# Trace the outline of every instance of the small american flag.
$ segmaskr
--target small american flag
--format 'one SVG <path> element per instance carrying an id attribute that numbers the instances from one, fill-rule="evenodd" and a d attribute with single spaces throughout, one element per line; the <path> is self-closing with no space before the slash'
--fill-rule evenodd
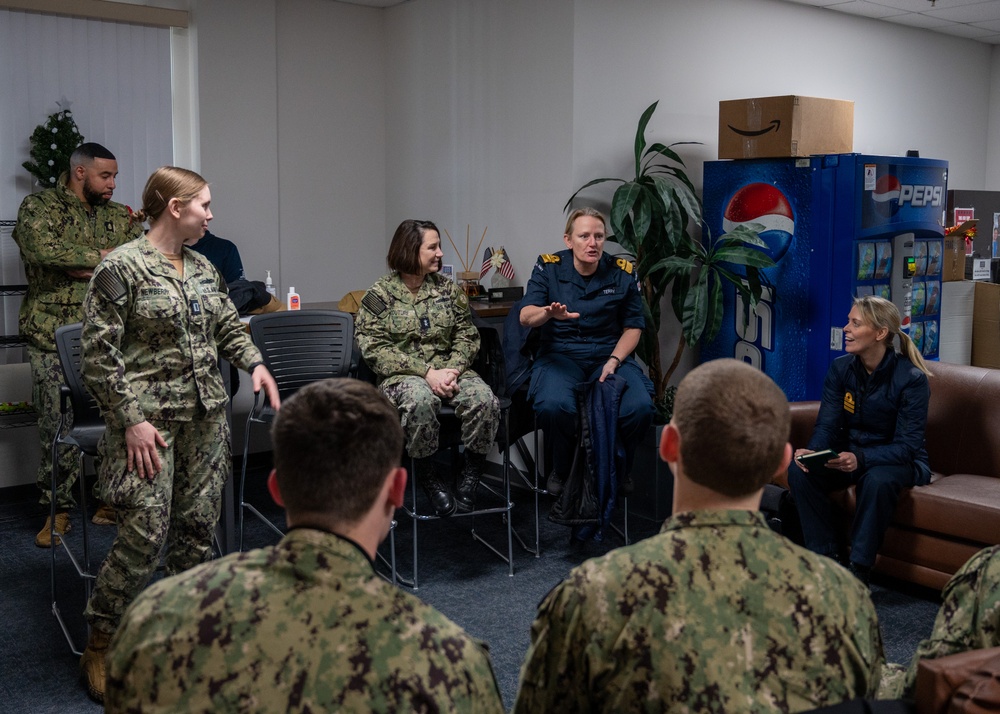
<path id="1" fill-rule="evenodd" d="M 500 274 L 509 280 L 513 280 L 515 275 L 514 269 L 505 248 L 501 247 L 500 251 L 503 257 L 503 261 L 500 266 L 499 271 Z"/>
<path id="2" fill-rule="evenodd" d="M 488 247 L 485 250 L 482 265 L 481 264 L 480 279 L 482 279 L 488 273 L 492 266 L 492 257 L 493 253 L 492 248 Z"/>

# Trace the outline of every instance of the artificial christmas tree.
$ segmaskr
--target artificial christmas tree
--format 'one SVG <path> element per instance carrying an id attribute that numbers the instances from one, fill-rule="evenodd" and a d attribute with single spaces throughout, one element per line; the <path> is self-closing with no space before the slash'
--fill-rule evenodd
<path id="1" fill-rule="evenodd" d="M 62 100 L 56 103 L 61 109 L 50 115 L 45 123 L 37 126 L 30 137 L 30 155 L 33 160 L 25 162 L 21 165 L 34 176 L 37 184 L 43 187 L 53 187 L 62 173 L 69 170 L 70 155 L 84 140 L 69 109 L 69 101 Z"/>

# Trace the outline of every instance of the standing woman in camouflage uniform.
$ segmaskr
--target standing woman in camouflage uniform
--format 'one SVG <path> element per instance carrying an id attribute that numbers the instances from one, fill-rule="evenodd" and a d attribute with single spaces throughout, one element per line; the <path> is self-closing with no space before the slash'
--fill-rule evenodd
<path id="1" fill-rule="evenodd" d="M 467 296 L 453 281 L 439 274 L 442 255 L 439 229 L 429 221 L 405 220 L 398 227 L 390 244 L 387 260 L 391 273 L 377 281 L 364 296 L 357 317 L 357 338 L 365 360 L 378 377 L 381 390 L 400 412 L 408 454 L 416 460 L 415 470 L 437 516 L 451 515 L 457 508 L 465 512 L 474 509 L 475 493 L 499 424 L 499 407 L 496 397 L 482 379 L 469 368 L 479 349 L 479 332 L 472 322 Z M 437 418 L 442 402 L 451 402 L 462 425 L 462 439 L 465 446 L 465 465 L 454 497 L 432 462 L 438 447 L 440 425 Z"/>
<path id="2" fill-rule="evenodd" d="M 184 169 L 162 166 L 147 180 L 138 221 L 149 221 L 149 232 L 110 254 L 96 270 L 84 303 L 83 375 L 107 422 L 107 431 L 101 443 L 102 462 L 99 476 L 103 493 L 118 510 L 118 535 L 100 569 L 86 612 L 92 631 L 80 665 L 90 696 L 103 700 L 106 648 L 125 611 L 156 569 L 163 548 L 170 543 L 165 562 L 168 576 L 209 559 L 213 532 L 219 516 L 222 489 L 231 467 L 231 444 L 225 409 L 228 399 L 218 367 L 219 355 L 252 374 L 254 392 L 264 388 L 272 405 L 281 403 L 276 386 L 227 297 L 226 284 L 207 258 L 186 247 L 201 238 L 212 218 L 210 189 L 202 176 Z"/>

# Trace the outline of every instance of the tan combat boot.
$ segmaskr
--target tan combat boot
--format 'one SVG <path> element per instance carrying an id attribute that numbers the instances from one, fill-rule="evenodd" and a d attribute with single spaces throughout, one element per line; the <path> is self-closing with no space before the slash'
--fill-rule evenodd
<path id="1" fill-rule="evenodd" d="M 61 540 L 57 537 L 53 540 L 51 532 L 52 528 L 52 521 L 51 516 L 46 518 L 45 525 L 35 538 L 35 546 L 42 548 L 49 548 L 61 545 Z M 72 529 L 68 512 L 63 511 L 55 514 L 55 533 L 59 535 L 63 535 Z"/>
<path id="2" fill-rule="evenodd" d="M 116 511 L 112 506 L 102 503 L 94 514 L 90 521 L 96 525 L 116 525 Z"/>
<path id="3" fill-rule="evenodd" d="M 89 696 L 95 701 L 103 704 L 106 678 L 106 667 L 105 658 L 112 635 L 92 628 L 87 646 L 83 653 L 80 662 L 81 679 L 86 687 Z"/>

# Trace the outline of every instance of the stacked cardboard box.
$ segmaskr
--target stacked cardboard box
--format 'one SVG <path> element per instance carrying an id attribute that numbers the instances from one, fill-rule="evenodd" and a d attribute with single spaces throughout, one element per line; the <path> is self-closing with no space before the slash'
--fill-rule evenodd
<path id="1" fill-rule="evenodd" d="M 1000 284 L 985 282 L 975 282 L 975 289 L 972 348 L 971 365 L 993 368 L 1000 368 Z"/>
<path id="2" fill-rule="evenodd" d="M 942 281 L 963 281 L 965 277 L 966 260 L 965 249 L 965 239 L 960 235 L 952 235 L 944 237 L 944 251 L 942 269 Z"/>
<path id="3" fill-rule="evenodd" d="M 975 283 L 971 281 L 949 281 L 942 284 L 939 336 L 939 361 L 965 365 L 971 364 L 974 313 Z M 962 257 L 964 263 L 964 253 Z"/>

